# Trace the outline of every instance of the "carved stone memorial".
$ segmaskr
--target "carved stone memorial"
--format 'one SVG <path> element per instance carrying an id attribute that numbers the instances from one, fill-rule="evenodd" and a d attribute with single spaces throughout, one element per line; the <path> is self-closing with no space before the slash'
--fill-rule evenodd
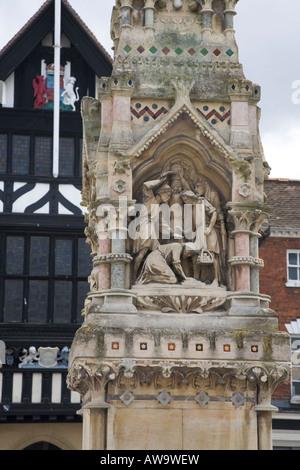
<path id="1" fill-rule="evenodd" d="M 86 236 L 92 252 L 94 268 L 90 276 L 90 288 L 83 310 L 83 325 L 76 333 L 69 357 L 68 386 L 82 395 L 83 448 L 88 450 L 105 449 L 241 450 L 272 449 L 272 394 L 275 388 L 289 377 L 289 341 L 287 335 L 278 331 L 277 314 L 269 308 L 270 296 L 260 293 L 259 274 L 264 262 L 259 257 L 260 229 L 268 220 L 268 208 L 264 193 L 264 181 L 270 169 L 264 158 L 259 131 L 259 115 L 260 87 L 245 78 L 239 59 L 233 26 L 236 0 L 177 1 L 173 0 L 117 0 L 112 13 L 111 33 L 114 44 L 114 64 L 112 76 L 99 78 L 98 100 L 87 97 L 82 100 L 83 135 L 83 179 L 82 204 L 86 206 Z"/>

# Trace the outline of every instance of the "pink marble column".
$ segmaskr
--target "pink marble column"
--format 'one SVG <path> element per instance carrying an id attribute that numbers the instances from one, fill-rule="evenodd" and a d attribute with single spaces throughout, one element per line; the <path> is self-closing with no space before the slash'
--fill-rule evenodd
<path id="1" fill-rule="evenodd" d="M 100 263 L 98 267 L 98 290 L 105 290 L 110 289 L 111 279 L 111 270 L 110 263 Z M 98 253 L 101 257 L 101 255 L 109 255 L 111 252 L 110 239 L 108 233 L 102 233 L 99 238 L 98 247 Z"/>
<path id="2" fill-rule="evenodd" d="M 236 291 L 251 291 L 250 274 L 250 266 L 246 264 L 243 264 L 243 257 L 249 257 L 250 249 L 249 234 L 240 232 L 235 234 L 235 257 L 241 258 L 240 263 L 236 263 Z"/>

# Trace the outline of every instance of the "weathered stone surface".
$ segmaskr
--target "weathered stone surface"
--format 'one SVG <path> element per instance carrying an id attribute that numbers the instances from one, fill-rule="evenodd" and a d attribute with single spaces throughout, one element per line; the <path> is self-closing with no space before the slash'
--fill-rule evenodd
<path id="1" fill-rule="evenodd" d="M 112 16 L 112 33 L 115 49 L 113 75 L 99 79 L 98 101 L 85 97 L 82 106 L 84 136 L 83 157 L 83 203 L 87 208 L 87 240 L 91 245 L 94 258 L 94 268 L 90 277 L 91 288 L 83 310 L 84 322 L 74 339 L 70 353 L 68 386 L 82 394 L 84 428 L 83 449 L 184 449 L 243 450 L 271 448 L 271 396 L 277 385 L 289 378 L 289 336 L 278 332 L 277 314 L 269 308 L 270 297 L 260 294 L 259 273 L 263 266 L 258 247 L 260 228 L 268 219 L 263 183 L 269 172 L 260 142 L 259 115 L 260 87 L 245 78 L 239 59 L 233 26 L 234 10 L 237 0 L 202 1 L 152 0 L 143 1 L 121 0 L 116 2 Z"/>

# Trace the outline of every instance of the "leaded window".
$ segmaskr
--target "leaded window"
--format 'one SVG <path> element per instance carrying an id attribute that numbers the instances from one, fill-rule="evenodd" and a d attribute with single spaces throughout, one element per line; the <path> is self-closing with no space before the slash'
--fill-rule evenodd
<path id="1" fill-rule="evenodd" d="M 81 313 L 89 286 L 87 279 L 92 269 L 92 263 L 90 249 L 84 236 L 77 235 L 40 233 L 32 233 L 21 234 L 10 230 L 1 232 L 0 277 L 0 321 L 7 323 L 82 323 Z"/>
<path id="2" fill-rule="evenodd" d="M 6 133 L 8 134 L 0 134 L 0 174 L 26 177 L 30 176 L 52 178 L 53 156 L 53 141 L 52 136 L 30 134 L 26 135 Z M 81 162 L 82 139 L 77 137 L 61 137 L 59 149 L 59 177 L 64 178 L 81 178 L 82 173 Z"/>

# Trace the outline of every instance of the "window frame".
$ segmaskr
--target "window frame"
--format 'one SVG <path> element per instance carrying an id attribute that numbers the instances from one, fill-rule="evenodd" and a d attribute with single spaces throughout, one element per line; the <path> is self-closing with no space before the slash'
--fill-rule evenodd
<path id="1" fill-rule="evenodd" d="M 291 390 L 291 402 L 300 404 L 300 391 L 299 394 L 294 393 L 295 385 L 293 384 L 298 383 L 300 388 L 300 378 L 298 379 L 293 379 L 293 374 L 295 370 L 300 371 L 300 334 L 291 333 L 290 336 L 291 358 L 292 367 L 291 374 L 290 382 Z M 293 349 L 293 343 L 295 343 L 296 341 L 299 347 L 297 349 Z M 298 353 L 295 352 L 299 351 Z"/>
<path id="2" fill-rule="evenodd" d="M 1 237 L 0 238 L 0 292 L 2 293 L 0 297 L 0 324 L 28 324 L 32 325 L 36 324 L 43 325 L 51 324 L 60 325 L 81 324 L 81 311 L 84 307 L 84 302 L 79 302 L 80 283 L 86 283 L 87 291 L 89 291 L 88 278 L 92 269 L 92 256 L 89 261 L 90 273 L 87 268 L 85 275 L 78 270 L 79 248 L 80 239 L 87 241 L 82 230 L 72 230 L 72 232 L 57 228 L 54 230 L 14 229 L 11 227 L 5 227 L 0 230 Z M 48 273 L 39 275 L 30 273 L 30 245 L 33 237 L 47 237 L 49 240 L 48 263 Z M 30 289 L 29 289 L 31 281 L 47 281 L 47 296 L 44 321 L 31 321 L 29 314 L 30 310 L 29 301 Z M 20 316 L 14 320 L 7 321 L 5 317 L 5 283 L 9 280 L 21 281 L 23 290 L 23 304 L 20 310 Z M 22 274 L 12 273 L 7 273 L 6 265 L 7 255 L 7 241 L 9 237 L 19 237 L 24 238 L 23 265 Z M 55 288 L 58 282 L 69 282 L 71 296 L 70 316 L 67 321 L 56 321 L 54 308 L 55 304 Z M 55 250 L 56 240 L 71 240 L 71 245 L 72 269 L 70 274 L 57 274 L 55 271 L 56 263 Z"/>
<path id="3" fill-rule="evenodd" d="M 286 253 L 287 271 L 287 278 L 286 287 L 300 287 L 300 249 L 288 249 Z M 289 268 L 292 268 L 290 267 L 294 267 L 298 269 L 298 278 L 297 280 L 293 280 L 289 278 Z M 291 254 L 297 254 L 298 258 L 298 263 L 295 265 L 291 265 L 289 262 L 289 255 Z"/>
<path id="4" fill-rule="evenodd" d="M 21 181 L 25 181 L 34 179 L 36 181 L 53 180 L 52 167 L 53 169 L 53 135 L 47 131 L 29 132 L 19 129 L 15 129 L 14 131 L 8 130 L 4 130 L 0 132 L 1 135 L 6 136 L 6 160 L 4 163 L 5 171 L 0 174 L 0 179 L 2 180 L 17 179 Z M 82 142 L 82 136 L 80 136 L 68 133 L 62 133 L 60 137 L 62 144 L 62 150 L 68 146 L 64 143 L 69 139 L 73 141 L 73 150 L 72 161 L 73 170 L 72 175 L 69 173 L 64 175 L 62 171 L 59 174 L 57 180 L 68 180 L 81 181 L 82 177 Z M 13 162 L 13 145 L 14 137 L 25 137 L 29 139 L 28 170 L 27 172 L 20 172 L 14 171 Z M 51 139 L 50 145 L 51 149 L 50 162 L 51 174 L 42 174 L 37 170 L 36 147 L 37 140 L 42 138 Z M 62 160 L 60 157 L 60 165 L 62 165 Z"/>

